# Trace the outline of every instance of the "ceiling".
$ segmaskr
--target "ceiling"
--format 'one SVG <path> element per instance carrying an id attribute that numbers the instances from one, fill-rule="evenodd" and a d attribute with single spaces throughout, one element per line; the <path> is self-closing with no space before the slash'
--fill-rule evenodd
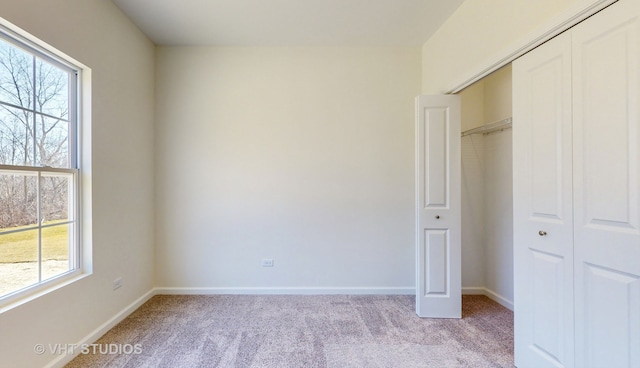
<path id="1" fill-rule="evenodd" d="M 149 37 L 158 45 L 215 45 L 248 46 L 421 46 L 458 7 L 465 0 L 111 0 Z"/>

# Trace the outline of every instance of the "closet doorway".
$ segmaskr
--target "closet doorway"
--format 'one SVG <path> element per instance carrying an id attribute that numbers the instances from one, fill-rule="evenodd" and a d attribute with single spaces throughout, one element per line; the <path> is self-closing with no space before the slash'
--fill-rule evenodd
<path id="1" fill-rule="evenodd" d="M 640 352 L 637 348 L 640 340 L 640 224 L 640 155 L 640 130 L 638 114 L 640 110 L 640 16 L 636 1 L 620 1 L 596 14 L 596 9 L 612 2 L 594 1 L 590 8 L 572 20 L 557 24 L 544 35 L 503 58 L 508 62 L 577 24 L 572 30 L 566 54 L 572 59 L 568 73 L 555 73 L 554 79 L 532 78 L 532 85 L 549 82 L 549 91 L 560 88 L 560 74 L 570 76 L 568 145 L 563 143 L 561 148 L 569 147 L 571 170 L 560 171 L 547 168 L 557 166 L 557 158 L 539 159 L 533 164 L 522 142 L 535 140 L 531 132 L 514 134 L 524 121 L 522 111 L 519 107 L 512 118 L 514 129 L 509 129 L 509 119 L 512 115 L 512 96 L 522 96 L 523 90 L 511 86 L 511 64 L 474 84 L 466 84 L 450 91 L 462 95 L 462 284 L 464 294 L 483 294 L 515 310 L 516 366 L 563 366 L 568 367 L 639 366 Z M 572 271 L 554 264 L 564 260 L 550 252 L 536 251 L 532 239 L 537 243 L 557 241 L 558 232 L 550 227 L 537 227 L 533 233 L 517 223 L 532 220 L 533 201 L 538 200 L 536 211 L 545 205 L 565 199 L 574 202 L 565 213 L 574 215 L 567 231 L 574 238 L 569 242 L 562 241 L 563 246 L 570 246 Z M 569 195 L 540 196 L 541 190 L 531 178 L 522 179 L 519 173 L 537 166 L 547 171 L 547 178 L 565 176 L 564 182 L 572 181 Z M 541 102 L 533 99 L 529 109 L 538 117 L 544 114 Z M 535 152 L 548 156 L 549 147 L 538 144 Z M 536 268 L 528 277 L 521 272 L 528 267 Z M 527 187 L 536 188 L 531 196 L 521 190 Z M 542 180 L 543 184 L 557 185 L 558 181 Z M 554 219 L 549 216 L 542 223 L 552 224 Z M 514 254 L 514 247 L 526 251 Z M 548 65 L 540 62 L 536 67 L 542 68 Z M 478 75 L 487 75 L 489 68 Z M 560 110 L 546 109 L 555 114 Z M 544 49 L 551 41 L 537 49 Z"/>
<path id="2" fill-rule="evenodd" d="M 513 311 L 513 246 L 512 151 L 511 131 L 512 105 L 512 88 L 511 65 L 507 65 L 463 90 L 459 94 L 461 98 L 461 145 L 462 185 L 461 193 L 462 203 L 462 294 L 478 294 L 485 295 Z"/>

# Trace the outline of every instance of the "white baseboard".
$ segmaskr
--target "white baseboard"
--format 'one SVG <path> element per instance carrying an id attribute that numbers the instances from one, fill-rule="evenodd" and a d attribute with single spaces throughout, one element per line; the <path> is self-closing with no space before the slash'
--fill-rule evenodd
<path id="1" fill-rule="evenodd" d="M 159 287 L 155 289 L 155 294 L 166 295 L 415 295 L 415 287 L 217 287 L 205 288 L 183 287 Z"/>
<path id="2" fill-rule="evenodd" d="M 96 341 L 112 328 L 123 320 L 147 301 L 156 294 L 155 289 L 152 289 L 123 309 L 106 322 L 79 341 L 75 346 L 81 346 L 84 344 L 91 344 Z M 62 354 L 44 367 L 46 368 L 61 368 L 63 367 L 81 353 L 81 349 L 76 349 L 75 354 Z"/>
<path id="3" fill-rule="evenodd" d="M 462 287 L 462 295 L 484 295 L 493 300 L 512 311 L 514 310 L 513 301 L 512 301 L 497 293 L 484 287 Z"/>
<path id="4" fill-rule="evenodd" d="M 497 293 L 491 290 L 487 289 L 485 294 L 486 296 L 512 311 L 514 310 L 514 306 L 512 301 Z"/>

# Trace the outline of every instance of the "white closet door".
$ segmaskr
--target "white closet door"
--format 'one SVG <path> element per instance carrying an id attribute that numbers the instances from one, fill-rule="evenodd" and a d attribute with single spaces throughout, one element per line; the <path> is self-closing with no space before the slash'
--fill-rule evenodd
<path id="1" fill-rule="evenodd" d="M 574 149 L 575 257 L 576 353 L 576 367 L 640 367 L 640 94 L 640 3 L 635 0 L 622 0 L 577 26 L 573 31 L 574 47 L 573 51 Z"/>
<path id="2" fill-rule="evenodd" d="M 571 37 L 568 32 L 557 37 L 515 61 L 513 65 L 513 78 L 514 94 L 513 98 L 514 242 L 514 276 L 515 362 L 517 367 L 573 367 L 573 253 L 571 117 Z"/>
<path id="3" fill-rule="evenodd" d="M 416 99 L 416 216 L 417 225 L 416 242 L 416 269 L 417 279 L 416 312 L 420 317 L 461 318 L 461 218 L 460 109 L 460 98 L 456 95 L 420 96 Z"/>

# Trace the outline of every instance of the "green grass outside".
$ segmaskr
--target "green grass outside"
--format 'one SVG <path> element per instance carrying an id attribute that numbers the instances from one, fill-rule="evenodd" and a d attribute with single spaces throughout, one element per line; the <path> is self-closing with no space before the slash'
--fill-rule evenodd
<path id="1" fill-rule="evenodd" d="M 0 263 L 36 262 L 38 259 L 38 230 L 28 230 L 9 234 L 0 235 Z M 68 236 L 69 224 L 64 225 L 42 228 L 42 260 L 67 260 L 69 244 Z M 15 230 L 29 226 L 2 229 L 2 231 Z M 56 222 L 48 222 L 47 224 L 53 224 Z"/>

